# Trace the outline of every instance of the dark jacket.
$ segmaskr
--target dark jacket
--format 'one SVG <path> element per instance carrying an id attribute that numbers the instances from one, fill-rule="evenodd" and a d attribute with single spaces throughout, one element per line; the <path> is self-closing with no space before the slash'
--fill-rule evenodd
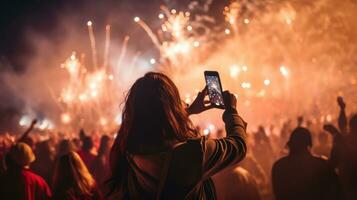
<path id="1" fill-rule="evenodd" d="M 278 160 L 273 166 L 272 173 L 272 177 L 273 189 L 275 194 L 276 200 L 314 200 L 339 199 L 340 194 L 338 180 L 337 176 L 333 170 L 329 166 L 327 160 L 312 155 L 308 152 L 302 152 L 297 154 L 291 154 Z"/>
<path id="2" fill-rule="evenodd" d="M 129 163 L 128 182 L 128 193 L 127 198 L 132 199 L 156 199 L 159 192 L 160 194 L 160 199 L 168 199 L 172 200 L 179 199 L 216 199 L 215 190 L 211 177 L 212 176 L 226 167 L 234 165 L 243 159 L 246 153 L 245 133 L 246 124 L 238 115 L 237 111 L 225 111 L 223 118 L 227 133 L 227 137 L 220 139 L 211 139 L 201 138 L 189 140 L 176 146 L 172 151 L 149 155 L 132 155 L 128 156 Z M 164 176 L 164 182 L 160 193 L 158 190 L 160 181 Z"/>

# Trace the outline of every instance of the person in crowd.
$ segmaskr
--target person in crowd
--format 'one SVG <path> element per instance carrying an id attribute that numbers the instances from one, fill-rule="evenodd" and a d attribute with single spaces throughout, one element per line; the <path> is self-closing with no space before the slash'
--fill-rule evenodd
<path id="1" fill-rule="evenodd" d="M 36 160 L 32 163 L 31 168 L 35 173 L 39 175 L 46 180 L 47 183 L 51 183 L 52 177 L 52 172 L 53 168 L 54 160 L 53 152 L 52 152 L 50 144 L 48 140 L 36 144 L 36 149 L 35 151 L 36 155 Z"/>
<path id="2" fill-rule="evenodd" d="M 249 200 L 259 200 L 261 199 L 256 181 L 253 176 L 251 176 L 249 172 L 243 168 L 238 166 L 239 167 L 231 167 L 223 170 L 212 177 L 213 182 L 214 182 L 217 200 L 232 200 L 236 199 Z"/>
<path id="3" fill-rule="evenodd" d="M 82 143 L 83 142 L 82 148 L 78 153 L 81 158 L 89 170 L 93 164 L 96 157 L 96 155 L 92 153 L 92 148 L 93 150 L 94 145 L 92 137 L 88 136 L 84 136 Z"/>
<path id="4" fill-rule="evenodd" d="M 109 166 L 109 154 L 112 143 L 112 139 L 107 135 L 103 135 L 101 138 L 97 156 L 96 157 L 91 168 L 91 169 L 93 176 L 98 184 L 98 185 L 102 185 L 107 178 L 108 178 L 110 169 Z"/>
<path id="5" fill-rule="evenodd" d="M 330 124 L 325 125 L 324 129 L 330 133 L 331 133 L 334 139 L 333 146 L 331 153 L 330 161 L 331 165 L 339 171 L 339 177 L 341 181 L 343 191 L 343 195 L 344 199 L 351 200 L 357 199 L 357 160 L 356 156 L 357 152 L 357 114 L 352 115 L 349 121 L 349 131 L 347 125 L 347 118 L 345 110 L 346 105 L 345 104 L 342 97 L 338 97 L 337 101 L 340 108 L 340 112 L 338 122 L 339 130 L 334 126 Z"/>
<path id="6" fill-rule="evenodd" d="M 35 156 L 31 148 L 26 144 L 21 142 L 12 146 L 6 156 L 6 162 L 7 170 L 5 174 L 0 177 L 0 198 L 4 200 L 42 200 L 51 199 L 52 194 L 50 189 L 46 182 L 41 177 L 34 173 L 29 169 L 30 164 L 35 160 Z"/>
<path id="7" fill-rule="evenodd" d="M 69 153 L 70 152 L 75 150 L 75 148 L 71 141 L 72 140 L 65 139 L 63 140 L 61 140 L 58 145 L 57 148 L 56 158 L 60 157 L 61 156 Z"/>
<path id="8" fill-rule="evenodd" d="M 112 174 L 108 184 L 112 189 L 107 198 L 112 199 L 214 199 L 215 195 L 214 187 L 211 177 L 223 169 L 238 163 L 244 158 L 246 151 L 246 124 L 238 114 L 236 107 L 236 97 L 227 91 L 223 93 L 225 108 L 223 115 L 227 136 L 221 139 L 209 139 L 199 136 L 189 118 L 189 114 L 198 114 L 214 106 L 205 106 L 204 98 L 207 94 L 206 88 L 198 94 L 192 105 L 186 108 L 182 102 L 177 88 L 170 78 L 161 73 L 149 72 L 135 82 L 128 93 L 123 112 L 123 121 L 111 151 L 110 156 L 111 170 Z"/>
<path id="9" fill-rule="evenodd" d="M 259 126 L 258 130 L 254 135 L 254 148 L 252 148 L 253 155 L 260 164 L 265 173 L 266 174 L 270 174 L 271 168 L 272 165 L 275 159 L 275 155 L 270 139 L 267 135 L 265 130 L 263 126 Z"/>
<path id="10" fill-rule="evenodd" d="M 81 138 L 73 138 L 72 141 L 72 143 L 76 152 L 80 151 L 81 149 L 82 144 L 80 143 L 82 143 L 80 139 Z"/>
<path id="11" fill-rule="evenodd" d="M 310 149 L 312 146 L 312 140 L 310 131 L 305 128 L 299 127 L 294 129 L 287 144 L 289 148 L 289 155 L 280 159 L 274 163 L 272 171 L 272 181 L 273 189 L 276 199 L 277 200 L 311 200 L 340 199 L 339 189 L 338 178 L 334 171 L 329 166 L 327 160 L 314 156 L 310 153 Z"/>
<path id="12" fill-rule="evenodd" d="M 318 144 L 314 147 L 313 152 L 317 155 L 321 155 L 327 158 L 329 158 L 331 149 L 331 146 L 329 144 L 329 140 L 328 135 L 324 132 L 319 132 L 317 136 Z"/>
<path id="13" fill-rule="evenodd" d="M 76 152 L 72 151 L 68 153 L 59 157 L 55 164 L 53 182 L 53 200 L 98 200 L 103 199 L 96 185 L 96 183 L 84 163 Z"/>

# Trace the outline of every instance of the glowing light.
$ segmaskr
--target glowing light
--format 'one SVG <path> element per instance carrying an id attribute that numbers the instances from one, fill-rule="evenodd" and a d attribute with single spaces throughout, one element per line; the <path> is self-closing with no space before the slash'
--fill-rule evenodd
<path id="1" fill-rule="evenodd" d="M 22 126 L 29 126 L 30 125 L 32 120 L 31 119 L 29 116 L 22 116 L 19 121 L 19 125 Z"/>
<path id="2" fill-rule="evenodd" d="M 74 98 L 70 90 L 66 90 L 68 91 L 64 91 L 62 94 L 62 100 L 65 102 L 71 102 Z"/>
<path id="3" fill-rule="evenodd" d="M 233 78 L 235 78 L 239 75 L 240 69 L 237 65 L 232 65 L 230 68 L 230 76 Z"/>
<path id="4" fill-rule="evenodd" d="M 71 119 L 71 116 L 67 113 L 63 113 L 61 116 L 61 120 L 63 124 L 67 124 L 70 123 Z"/>
<path id="5" fill-rule="evenodd" d="M 229 22 L 231 25 L 235 23 L 235 19 L 234 18 L 230 18 L 232 19 L 229 19 Z"/>
<path id="6" fill-rule="evenodd" d="M 185 103 L 188 104 L 190 104 L 192 101 L 190 97 L 186 97 L 185 99 Z"/>
<path id="7" fill-rule="evenodd" d="M 87 24 L 87 26 L 92 26 L 92 21 L 88 21 Z"/>
<path id="8" fill-rule="evenodd" d="M 187 30 L 190 31 L 192 31 L 192 26 L 188 25 L 190 26 L 187 26 Z"/>
<path id="9" fill-rule="evenodd" d="M 246 24 L 249 24 L 250 22 L 251 21 L 247 18 L 246 18 L 242 21 Z"/>
<path id="10" fill-rule="evenodd" d="M 81 100 L 82 102 L 87 100 L 88 98 L 86 94 L 80 94 L 78 98 L 79 98 L 80 102 Z"/>
<path id="11" fill-rule="evenodd" d="M 212 124 L 210 124 L 209 123 L 208 128 L 210 131 L 214 131 L 216 127 Z"/>
<path id="12" fill-rule="evenodd" d="M 122 121 L 122 115 L 120 114 L 118 114 L 115 118 L 114 120 L 117 125 L 121 125 Z"/>
<path id="13" fill-rule="evenodd" d="M 111 80 L 115 79 L 114 78 L 114 75 L 110 74 L 109 76 L 108 74 L 108 79 Z"/>
<path id="14" fill-rule="evenodd" d="M 106 118 L 102 117 L 101 117 L 99 121 L 101 123 L 99 124 L 103 126 L 107 125 L 108 122 Z"/>
<path id="15" fill-rule="evenodd" d="M 158 16 L 159 19 L 163 19 L 164 18 L 164 14 L 160 13 Z"/>
<path id="16" fill-rule="evenodd" d="M 149 62 L 151 63 L 149 64 L 153 64 L 152 65 L 156 63 L 156 60 L 153 58 L 151 58 Z"/>
<path id="17" fill-rule="evenodd" d="M 283 64 L 280 68 L 280 70 L 281 74 L 285 77 L 288 76 L 289 73 L 287 69 Z"/>
<path id="18" fill-rule="evenodd" d="M 161 28 L 163 32 L 169 31 L 168 30 L 167 28 L 166 25 L 162 25 Z"/>
<path id="19" fill-rule="evenodd" d="M 96 90 L 92 90 L 94 91 L 91 91 L 91 96 L 93 97 L 97 97 L 98 96 L 98 92 Z"/>
<path id="20" fill-rule="evenodd" d="M 200 45 L 201 44 L 197 41 L 196 40 L 193 44 L 194 47 L 199 47 Z"/>
<path id="21" fill-rule="evenodd" d="M 140 20 L 140 18 L 138 17 L 134 17 L 134 22 L 139 22 Z"/>
<path id="22" fill-rule="evenodd" d="M 242 67 L 242 71 L 247 72 L 248 71 L 248 67 L 245 65 L 243 66 Z"/>
<path id="23" fill-rule="evenodd" d="M 41 130 L 51 129 L 55 128 L 54 127 L 53 123 L 49 120 L 47 119 L 43 119 L 45 120 L 40 121 L 36 127 Z"/>
<path id="24" fill-rule="evenodd" d="M 265 79 L 264 81 L 264 85 L 268 86 L 269 84 L 270 86 L 271 81 L 269 79 Z"/>
<path id="25" fill-rule="evenodd" d="M 190 16 L 190 12 L 185 12 L 185 16 L 188 17 Z"/>
<path id="26" fill-rule="evenodd" d="M 171 13 L 174 14 L 176 14 L 177 11 L 175 9 L 171 9 Z"/>
<path id="27" fill-rule="evenodd" d="M 243 82 L 241 85 L 242 88 L 247 89 L 251 88 L 251 83 L 247 82 Z"/>
<path id="28" fill-rule="evenodd" d="M 225 34 L 228 34 L 226 35 L 230 34 L 231 31 L 229 29 L 225 29 Z"/>
<path id="29" fill-rule="evenodd" d="M 326 115 L 326 120 L 327 122 L 331 122 L 332 121 L 332 117 L 331 114 L 327 114 L 329 115 Z"/>
<path id="30" fill-rule="evenodd" d="M 204 129 L 203 134 L 205 136 L 209 135 L 210 134 L 210 130 L 207 128 L 208 129 Z"/>

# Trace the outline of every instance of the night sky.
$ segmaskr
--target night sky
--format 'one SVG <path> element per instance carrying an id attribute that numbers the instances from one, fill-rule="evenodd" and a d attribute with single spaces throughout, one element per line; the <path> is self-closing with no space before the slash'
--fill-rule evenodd
<path id="1" fill-rule="evenodd" d="M 131 42 L 131 49 L 143 51 L 145 52 L 151 44 L 150 40 L 147 36 L 139 37 L 145 33 L 140 28 L 133 23 L 133 16 L 139 16 L 145 19 L 150 26 L 155 26 L 155 23 L 160 5 L 163 5 L 180 10 L 185 10 L 190 0 L 80 0 L 2 0 L 0 4 L 0 73 L 9 72 L 20 74 L 25 73 L 28 67 L 27 62 L 37 55 L 31 39 L 25 36 L 30 32 L 35 33 L 38 37 L 42 37 L 50 40 L 55 44 L 61 44 L 65 39 L 65 33 L 61 28 L 61 22 L 63 16 L 70 16 L 71 22 L 79 27 L 83 26 L 89 19 L 95 22 L 95 27 L 105 27 L 106 24 L 112 24 L 112 38 L 122 38 L 126 35 L 130 35 L 134 38 L 140 38 L 140 42 Z M 7 87 L 0 78 L 0 132 L 9 127 L 16 127 L 19 116 L 22 103 Z M 211 4 L 208 14 L 214 16 L 219 20 L 224 6 L 226 5 L 228 1 L 213 0 Z M 199 0 L 198 3 L 204 2 L 204 0 Z M 84 27 L 82 31 L 86 31 Z"/>

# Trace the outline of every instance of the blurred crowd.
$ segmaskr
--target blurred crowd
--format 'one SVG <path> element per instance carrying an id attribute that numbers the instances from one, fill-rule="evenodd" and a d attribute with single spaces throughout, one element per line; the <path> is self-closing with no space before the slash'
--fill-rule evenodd
<path id="1" fill-rule="evenodd" d="M 306 199 L 357 199 L 357 114 L 347 116 L 344 100 L 338 96 L 337 105 L 340 109 L 339 117 L 328 123 L 317 120 L 312 120 L 307 116 L 299 116 L 296 120 L 288 120 L 281 124 L 273 124 L 269 126 L 259 126 L 256 131 L 248 133 L 247 143 L 248 149 L 245 159 L 236 166 L 225 170 L 213 177 L 217 190 L 221 187 L 230 188 L 231 193 L 217 194 L 217 199 L 265 199 L 269 200 Z M 54 134 L 44 139 L 31 133 L 36 121 L 35 119 L 29 128 L 21 135 L 12 135 L 6 134 L 0 135 L 0 189 L 1 199 L 105 199 L 106 189 L 106 181 L 110 173 L 109 156 L 110 150 L 114 140 L 115 134 L 109 134 L 87 133 L 83 130 L 73 137 L 58 134 Z M 201 133 L 209 138 L 220 138 L 225 137 L 225 129 L 217 129 L 208 135 Z"/>

